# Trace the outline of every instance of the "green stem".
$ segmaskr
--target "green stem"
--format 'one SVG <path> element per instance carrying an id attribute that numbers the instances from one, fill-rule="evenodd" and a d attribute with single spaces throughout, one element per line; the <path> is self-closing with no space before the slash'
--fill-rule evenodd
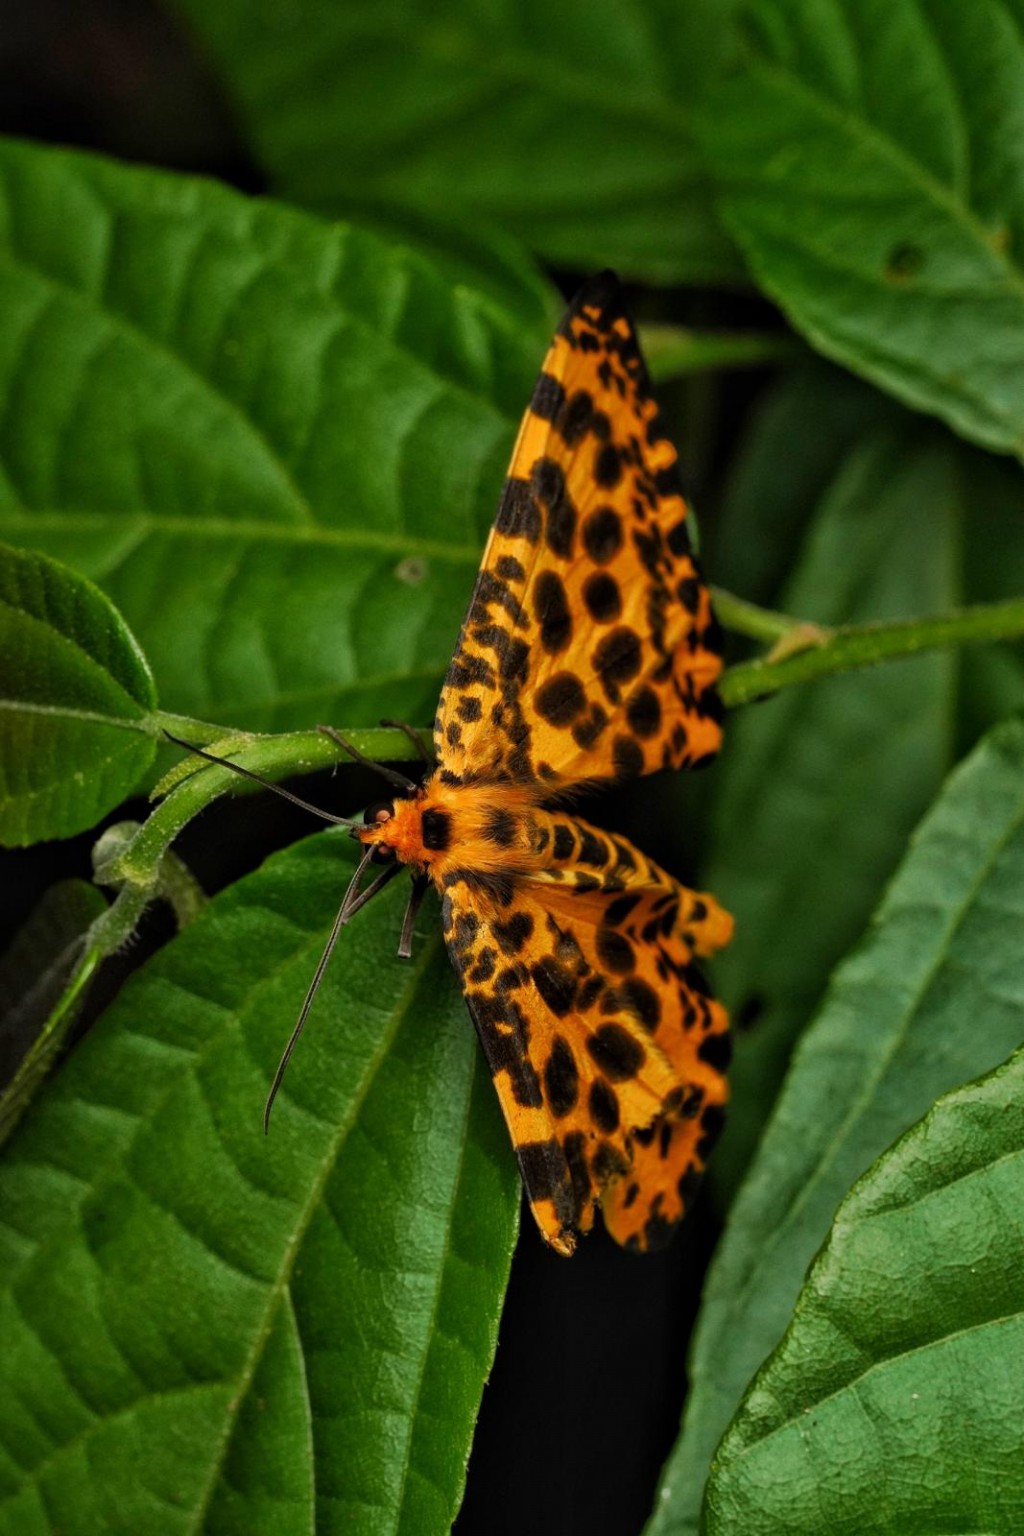
<path id="1" fill-rule="evenodd" d="M 644 353 L 655 383 L 704 372 L 756 367 L 791 362 L 807 354 L 807 347 L 791 333 L 696 331 L 670 324 L 648 323 L 641 327 Z"/>
<path id="2" fill-rule="evenodd" d="M 711 593 L 717 618 L 724 627 L 734 633 L 771 644 L 783 639 L 801 627 L 801 621 L 785 614 L 760 607 L 719 588 L 711 587 Z"/>
<path id="3" fill-rule="evenodd" d="M 885 661 L 914 655 L 929 650 L 955 645 L 1024 637 L 1024 598 L 967 608 L 945 615 L 899 622 L 840 627 L 824 632 L 822 643 L 774 661 L 769 657 L 738 664 L 726 670 L 719 687 L 724 704 L 730 708 L 770 696 L 782 688 Z"/>

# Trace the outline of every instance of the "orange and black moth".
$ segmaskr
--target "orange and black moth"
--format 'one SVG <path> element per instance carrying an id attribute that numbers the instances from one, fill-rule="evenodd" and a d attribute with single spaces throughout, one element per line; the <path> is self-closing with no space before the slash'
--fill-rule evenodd
<path id="1" fill-rule="evenodd" d="M 719 633 L 691 547 L 675 451 L 664 432 L 618 281 L 607 272 L 589 281 L 571 304 L 553 339 L 521 428 L 465 621 L 444 683 L 434 726 L 435 766 L 419 787 L 392 774 L 401 791 L 351 827 L 366 851 L 334 932 L 390 874 L 407 865 L 418 894 L 433 884 L 440 896 L 446 944 L 482 1043 L 540 1232 L 557 1253 L 570 1254 L 601 1206 L 606 1227 L 621 1245 L 642 1252 L 662 1245 L 684 1215 L 723 1122 L 729 1043 L 726 1012 L 710 993 L 698 963 L 730 939 L 733 921 L 711 896 L 687 890 L 624 838 L 595 828 L 564 809 L 570 793 L 667 768 L 703 766 L 721 744 Z M 360 896 L 357 879 L 371 861 L 389 865 Z M 401 949 L 408 953 L 412 922 L 407 918 Z"/>
<path id="2" fill-rule="evenodd" d="M 541 1233 L 559 1253 L 569 1254 L 601 1205 L 608 1230 L 626 1248 L 653 1249 L 669 1236 L 686 1209 L 722 1123 L 729 1049 L 726 1012 L 711 996 L 697 962 L 730 939 L 732 921 L 711 896 L 687 890 L 622 837 L 603 832 L 559 808 L 569 791 L 667 768 L 702 765 L 719 749 L 721 711 L 715 684 L 721 667 L 718 631 L 691 548 L 674 447 L 665 437 L 618 281 L 605 273 L 582 288 L 558 328 L 523 421 L 468 612 L 442 691 L 433 731 L 437 767 L 422 786 L 378 809 L 356 834 L 366 846 L 428 878 L 441 895 L 444 936 L 483 1046 Z"/>

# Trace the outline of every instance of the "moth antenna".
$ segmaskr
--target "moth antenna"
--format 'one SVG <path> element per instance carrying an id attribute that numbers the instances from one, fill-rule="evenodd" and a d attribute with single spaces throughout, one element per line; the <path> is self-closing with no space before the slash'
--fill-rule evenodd
<path id="1" fill-rule="evenodd" d="M 316 728 L 333 740 L 357 762 L 377 773 L 394 786 L 400 788 L 406 793 L 414 793 L 418 786 L 404 775 L 384 765 L 367 758 L 333 727 L 328 725 L 320 725 Z"/>
<path id="2" fill-rule="evenodd" d="M 412 955 L 412 935 L 416 918 L 429 885 L 429 879 L 425 876 L 414 877 L 404 918 L 398 951 L 398 957 L 409 959 Z"/>
<path id="3" fill-rule="evenodd" d="M 396 862 L 389 865 L 378 874 L 366 889 L 360 892 L 356 897 L 352 898 L 345 910 L 343 926 L 395 877 L 401 873 L 406 866 Z"/>
<path id="4" fill-rule="evenodd" d="M 381 719 L 380 725 L 385 728 L 397 729 L 407 736 L 414 744 L 427 768 L 433 768 L 435 761 L 433 755 L 427 748 L 419 732 L 406 723 L 391 719 Z"/>
<path id="5" fill-rule="evenodd" d="M 240 765 L 225 757 L 219 756 L 177 737 L 165 730 L 164 734 L 168 740 L 191 753 L 199 756 L 214 764 L 225 767 L 237 774 L 253 781 L 331 824 L 345 826 L 350 828 L 359 827 L 361 823 L 334 815 L 325 811 L 278 785 L 261 775 Z"/>
<path id="6" fill-rule="evenodd" d="M 308 1015 L 342 928 L 356 911 L 370 899 L 402 867 L 397 865 L 382 872 L 363 893 L 357 894 L 359 882 L 373 855 L 374 849 L 372 845 L 366 848 L 348 885 L 292 1032 L 282 1054 L 264 1108 L 263 1123 L 264 1135 L 268 1134 L 271 1111 L 291 1056 L 301 1034 Z"/>

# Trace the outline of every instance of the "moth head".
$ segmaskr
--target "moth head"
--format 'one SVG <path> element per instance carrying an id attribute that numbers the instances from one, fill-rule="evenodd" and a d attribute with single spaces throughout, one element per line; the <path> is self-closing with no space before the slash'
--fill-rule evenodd
<path id="1" fill-rule="evenodd" d="M 373 848 L 373 862 L 389 862 L 396 858 L 405 863 L 416 862 L 421 840 L 420 819 L 418 796 L 380 799 L 367 806 L 363 814 L 363 825 L 355 828 L 352 833 L 364 846 Z"/>

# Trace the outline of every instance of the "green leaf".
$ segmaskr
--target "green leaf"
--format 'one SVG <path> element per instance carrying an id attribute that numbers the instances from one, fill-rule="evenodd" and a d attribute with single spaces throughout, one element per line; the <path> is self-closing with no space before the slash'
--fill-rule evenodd
<path id="1" fill-rule="evenodd" d="M 937 414 L 963 435 L 994 449 L 1019 454 L 1024 448 L 1024 276 L 1019 253 L 1024 224 L 1024 174 L 1019 149 L 1024 123 L 1024 2 L 991 0 L 969 5 L 940 0 L 743 0 L 744 43 L 731 70 L 719 72 L 697 105 L 695 127 L 721 190 L 721 210 L 760 284 L 816 347 L 912 405 Z"/>
<path id="2" fill-rule="evenodd" d="M 657 281 L 736 281 L 743 271 L 716 220 L 702 163 L 692 139 L 688 110 L 694 87 L 725 41 L 726 0 L 680 7 L 672 0 L 567 0 L 555 10 L 507 0 L 482 8 L 461 0 L 440 10 L 428 1 L 381 0 L 362 7 L 301 0 L 286 7 L 174 0 L 219 72 L 249 141 L 278 193 L 306 206 L 338 214 L 365 203 L 413 212 L 427 225 L 435 214 L 457 223 L 492 222 L 553 263 L 584 270 L 613 265 L 632 276 Z"/>
<path id="3" fill-rule="evenodd" d="M 1021 1457 L 1020 1394 L 1024 1365 L 1024 1056 L 1021 1051 L 999 1070 L 942 1100 L 860 1180 L 837 1214 L 827 1245 L 811 1270 L 786 1337 L 756 1379 L 718 1452 L 709 1485 L 705 1528 L 710 1536 L 816 1536 L 824 1530 L 855 1531 L 861 1536 L 948 1531 L 1018 1532 L 1024 1522 L 1024 1462 Z"/>
<path id="4" fill-rule="evenodd" d="M 863 944 L 838 969 L 819 1015 L 803 1039 L 753 1167 L 733 1208 L 726 1235 L 711 1269 L 691 1362 L 692 1388 L 682 1437 L 669 1461 L 652 1534 L 695 1532 L 703 1486 L 712 1454 L 754 1372 L 778 1342 L 790 1318 L 808 1264 L 827 1233 L 837 1206 L 855 1179 L 942 1094 L 991 1069 L 1020 1044 L 1024 998 L 1024 952 L 1017 941 L 1024 888 L 1024 724 L 1013 722 L 994 731 L 952 776 L 920 828 Z"/>
<path id="5" fill-rule="evenodd" d="M 715 962 L 715 983 L 738 1022 L 728 1125 L 712 1166 L 717 1189 L 738 1183 L 766 1119 L 797 1035 L 820 997 L 831 969 L 863 930 L 884 881 L 897 865 L 910 832 L 933 798 L 951 759 L 957 664 L 952 653 L 937 653 L 862 673 L 822 679 L 731 717 L 718 780 L 710 858 L 701 878 L 737 918 L 737 939 Z M 868 433 L 844 461 L 812 519 L 799 560 L 780 601 L 785 611 L 822 623 L 863 622 L 946 611 L 958 603 L 960 507 L 956 493 L 956 442 L 901 412 L 897 421 Z"/>
<path id="6" fill-rule="evenodd" d="M 94 158 L 0 141 L 0 386 L 7 407 L 0 428 L 0 532 L 8 541 L 53 551 L 99 581 L 139 635 L 168 710 L 260 729 L 284 729 L 324 718 L 369 725 L 384 716 L 431 719 L 505 470 L 516 426 L 550 334 L 446 276 L 424 259 L 355 228 L 320 221 L 201 181 L 117 167 Z"/>
<path id="7" fill-rule="evenodd" d="M 90 826 L 133 789 L 156 753 L 153 740 L 145 724 L 157 701 L 146 660 L 121 616 L 93 584 L 50 559 L 0 546 L 0 842 L 11 845 L 67 836 Z"/>
<path id="8" fill-rule="evenodd" d="M 723 503 L 709 523 L 708 569 L 716 584 L 756 604 L 772 606 L 782 603 L 785 583 L 797 560 L 806 530 L 841 466 L 864 437 L 882 427 L 898 428 L 903 413 L 887 397 L 837 368 L 814 358 L 786 371 L 759 397 L 750 426 L 736 446 Z"/>
<path id="9" fill-rule="evenodd" d="M 344 932 L 264 1138 L 261 1105 L 352 866 L 346 834 L 324 833 L 289 850 L 212 902 L 194 924 L 138 973 L 28 1112 L 0 1164 L 0 1533 L 87 1536 L 110 1530 L 237 1533 L 447 1532 L 459 1501 L 475 1414 L 491 1360 L 516 1223 L 519 1184 L 488 1076 L 441 941 L 436 903 L 426 909 L 410 964 L 395 957 L 404 893 L 393 885 Z"/>

